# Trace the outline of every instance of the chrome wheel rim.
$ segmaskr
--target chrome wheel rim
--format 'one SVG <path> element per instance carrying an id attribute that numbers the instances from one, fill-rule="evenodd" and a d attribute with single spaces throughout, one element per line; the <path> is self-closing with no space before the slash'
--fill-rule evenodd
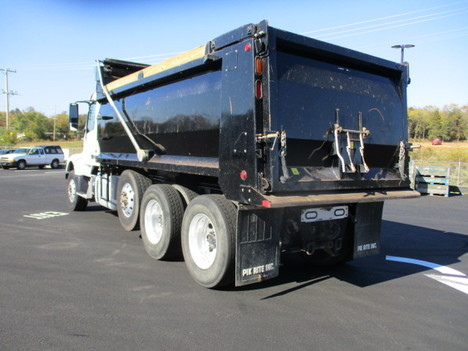
<path id="1" fill-rule="evenodd" d="M 201 269 L 207 269 L 211 267 L 215 261 L 217 250 L 217 240 L 215 228 L 209 217 L 205 214 L 199 213 L 193 217 L 189 225 L 188 242 L 191 256 L 196 265 Z"/>
<path id="2" fill-rule="evenodd" d="M 70 203 L 74 203 L 76 199 L 76 184 L 74 179 L 72 179 L 69 181 L 68 188 L 68 196 Z"/>
<path id="3" fill-rule="evenodd" d="M 144 218 L 145 228 L 145 232 L 148 239 L 151 244 L 157 244 L 161 241 L 163 234 L 163 229 L 164 221 L 163 212 L 161 207 L 158 201 L 154 200 L 150 200 L 147 204 L 145 210 Z"/>
<path id="4" fill-rule="evenodd" d="M 135 193 L 132 187 L 129 183 L 125 183 L 121 191 L 120 198 L 120 205 L 123 215 L 128 218 L 133 214 L 135 203 Z"/>

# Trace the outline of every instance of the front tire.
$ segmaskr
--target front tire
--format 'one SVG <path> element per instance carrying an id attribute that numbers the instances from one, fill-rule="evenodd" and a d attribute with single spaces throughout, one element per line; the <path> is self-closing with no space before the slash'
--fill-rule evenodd
<path id="1" fill-rule="evenodd" d="M 129 170 L 125 170 L 121 175 L 119 180 L 117 194 L 118 194 L 117 205 L 118 216 L 122 227 L 127 231 L 131 231 L 139 228 L 139 216 L 141 201 L 146 190 L 151 184 L 151 180 L 140 174 L 134 171 Z"/>
<path id="2" fill-rule="evenodd" d="M 151 185 L 145 193 L 142 200 L 140 218 L 141 234 L 145 249 L 149 255 L 153 258 L 161 260 L 166 259 L 174 259 L 180 257 L 181 253 L 180 237 L 180 233 L 184 209 L 182 199 L 178 191 L 170 185 L 165 184 Z"/>
<path id="3" fill-rule="evenodd" d="M 231 284 L 234 280 L 235 244 L 236 222 L 236 206 L 221 195 L 203 195 L 197 197 L 190 202 L 184 215 L 182 226 L 182 246 L 184 258 L 190 274 L 197 283 L 208 288 L 215 288 Z"/>
<path id="4" fill-rule="evenodd" d="M 17 164 L 17 169 L 20 170 L 24 170 L 26 167 L 26 161 L 22 160 L 19 160 Z"/>
<path id="5" fill-rule="evenodd" d="M 88 200 L 82 197 L 77 194 L 77 178 L 75 175 L 74 171 L 71 171 L 68 176 L 67 195 L 67 200 L 68 206 L 71 211 L 84 211 L 87 206 Z"/>

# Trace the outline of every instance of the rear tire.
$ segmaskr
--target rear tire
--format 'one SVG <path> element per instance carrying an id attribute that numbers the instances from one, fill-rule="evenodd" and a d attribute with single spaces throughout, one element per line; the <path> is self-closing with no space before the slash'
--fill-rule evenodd
<path id="1" fill-rule="evenodd" d="M 53 169 L 57 169 L 59 166 L 59 161 L 56 159 L 55 159 L 51 162 L 50 167 Z"/>
<path id="2" fill-rule="evenodd" d="M 139 216 L 141 201 L 146 190 L 151 184 L 151 180 L 140 174 L 134 171 L 126 170 L 121 175 L 118 185 L 117 196 L 117 208 L 119 220 L 123 228 L 127 231 L 131 231 L 139 228 Z"/>
<path id="3" fill-rule="evenodd" d="M 236 222 L 236 206 L 221 195 L 203 195 L 197 197 L 190 202 L 185 212 L 182 225 L 182 246 L 184 258 L 190 274 L 197 283 L 208 288 L 215 288 L 231 284 L 234 280 L 235 244 Z"/>
<path id="4" fill-rule="evenodd" d="M 77 179 L 73 171 L 71 171 L 68 176 L 67 195 L 67 200 L 68 206 L 71 211 L 84 211 L 87 206 L 88 200 L 82 197 L 77 194 Z"/>
<path id="5" fill-rule="evenodd" d="M 194 191 L 190 189 L 180 185 L 176 184 L 172 184 L 172 187 L 176 189 L 180 194 L 181 195 L 184 202 L 184 208 L 186 208 L 191 201 L 196 197 L 199 195 Z"/>
<path id="6" fill-rule="evenodd" d="M 165 184 L 151 185 L 146 191 L 143 197 L 140 216 L 141 234 L 145 249 L 152 258 L 161 260 L 168 259 L 175 259 L 181 257 L 180 233 L 184 209 L 182 199 L 178 191 L 170 185 Z"/>

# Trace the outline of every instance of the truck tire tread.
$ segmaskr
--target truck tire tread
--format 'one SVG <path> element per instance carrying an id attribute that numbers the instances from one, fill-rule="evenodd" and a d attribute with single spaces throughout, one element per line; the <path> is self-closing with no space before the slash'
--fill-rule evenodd
<path id="1" fill-rule="evenodd" d="M 140 221 L 141 233 L 145 249 L 150 256 L 156 259 L 163 260 L 169 260 L 181 258 L 181 247 L 180 236 L 184 207 L 181 194 L 175 188 L 167 184 L 157 184 L 148 187 L 143 197 L 141 206 L 140 217 Z M 146 225 L 151 225 L 156 223 L 151 222 L 152 217 L 148 219 L 147 206 L 155 203 L 153 202 L 158 202 L 161 217 L 162 229 L 161 237 L 156 238 L 155 233 Z"/>

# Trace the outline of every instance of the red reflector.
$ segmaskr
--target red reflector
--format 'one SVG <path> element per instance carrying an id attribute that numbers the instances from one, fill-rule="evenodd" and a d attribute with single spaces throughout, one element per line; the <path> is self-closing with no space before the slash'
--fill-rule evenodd
<path id="1" fill-rule="evenodd" d="M 255 83 L 255 92 L 256 98 L 261 99 L 263 97 L 262 86 L 262 82 L 259 80 L 258 79 Z"/>
<path id="2" fill-rule="evenodd" d="M 244 170 L 243 169 L 240 173 L 240 177 L 243 181 L 244 180 L 247 178 L 247 172 Z"/>
<path id="3" fill-rule="evenodd" d="M 247 43 L 244 48 L 245 51 L 247 52 L 251 50 L 251 44 L 249 43 Z"/>
<path id="4" fill-rule="evenodd" d="M 262 206 L 267 208 L 271 207 L 271 202 L 267 200 L 262 200 Z"/>

